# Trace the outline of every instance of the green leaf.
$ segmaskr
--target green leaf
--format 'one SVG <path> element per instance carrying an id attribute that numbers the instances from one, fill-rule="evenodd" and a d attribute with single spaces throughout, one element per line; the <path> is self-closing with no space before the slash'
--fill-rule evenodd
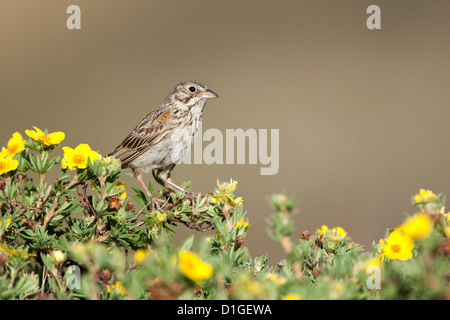
<path id="1" fill-rule="evenodd" d="M 195 235 L 192 235 L 186 239 L 181 245 L 180 248 L 188 251 L 191 250 L 193 244 L 194 236 Z"/>
<path id="2" fill-rule="evenodd" d="M 151 182 L 149 182 L 148 187 L 149 190 L 152 195 L 155 195 L 155 193 L 153 185 Z"/>

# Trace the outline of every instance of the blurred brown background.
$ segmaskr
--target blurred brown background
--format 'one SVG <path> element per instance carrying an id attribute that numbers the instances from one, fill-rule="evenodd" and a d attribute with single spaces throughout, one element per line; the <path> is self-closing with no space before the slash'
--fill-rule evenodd
<path id="1" fill-rule="evenodd" d="M 265 220 L 273 212 L 265 197 L 276 192 L 285 191 L 301 200 L 296 217 L 295 241 L 304 229 L 312 230 L 323 225 L 344 227 L 353 239 L 369 249 L 372 241 L 384 236 L 385 230 L 402 222 L 404 211 L 414 212 L 409 198 L 422 187 L 450 195 L 448 138 L 450 134 L 449 115 L 450 28 L 450 1 L 362 1 L 358 0 L 286 1 L 237 0 L 217 1 L 80 0 L 64 1 L 0 0 L 0 102 L 1 110 L 0 145 L 5 145 L 14 130 L 23 133 L 33 125 L 53 131 L 65 131 L 67 136 L 63 144 L 74 147 L 83 142 L 105 155 L 113 149 L 147 113 L 160 104 L 173 86 L 182 80 L 195 79 L 206 82 L 221 98 L 209 102 L 205 110 L 203 128 L 280 129 L 280 170 L 275 176 L 260 176 L 260 165 L 181 165 L 174 170 L 173 179 L 178 182 L 192 180 L 194 191 L 205 193 L 213 189 L 217 178 L 225 182 L 232 178 L 239 181 L 237 195 L 243 196 L 251 227 L 246 243 L 253 258 L 269 252 L 270 262 L 275 263 L 283 257 L 280 246 L 267 238 Z M 368 30 L 366 9 L 371 3 L 381 6 L 381 30 Z M 68 30 L 66 9 L 71 3 L 81 7 L 81 30 Z M 177 229 L 182 237 L 192 232 L 181 225 Z M 129 186 L 138 184 L 125 174 L 123 179 Z"/>

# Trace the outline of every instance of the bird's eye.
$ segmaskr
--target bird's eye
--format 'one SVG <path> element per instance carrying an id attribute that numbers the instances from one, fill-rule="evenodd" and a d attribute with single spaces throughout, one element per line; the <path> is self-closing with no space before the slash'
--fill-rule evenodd
<path id="1" fill-rule="evenodd" d="M 196 90 L 197 89 L 193 86 L 189 87 L 189 89 L 190 92 L 195 92 Z"/>

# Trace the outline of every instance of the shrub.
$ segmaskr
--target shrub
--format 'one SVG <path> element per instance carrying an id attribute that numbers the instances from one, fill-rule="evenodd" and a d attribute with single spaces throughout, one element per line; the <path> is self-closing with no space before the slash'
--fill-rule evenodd
<path id="1" fill-rule="evenodd" d="M 297 201 L 284 193 L 269 197 L 275 212 L 267 219 L 269 236 L 283 248 L 287 257 L 274 266 L 267 265 L 268 255 L 252 258 L 245 245 L 245 238 L 251 227 L 244 211 L 242 198 L 235 196 L 237 182 L 218 183 L 208 195 L 192 193 L 190 183 L 184 185 L 188 192 L 155 191 L 150 183 L 149 189 L 162 205 L 151 211 L 151 201 L 143 191 L 133 188 L 134 194 L 131 200 L 126 187 L 119 179 L 122 168 L 117 160 L 102 156 L 85 143 L 73 148 L 63 146 L 63 156 L 54 153 L 66 136 L 62 132 L 49 133 L 35 127 L 26 131 L 28 142 L 16 131 L 0 154 L 0 299 L 304 299 L 441 299 L 450 297 L 449 280 L 450 228 L 449 215 L 444 212 L 445 197 L 423 189 L 411 199 L 418 213 L 407 217 L 401 226 L 387 230 L 385 239 L 373 244 L 371 252 L 364 252 L 362 246 L 352 241 L 344 228 L 323 226 L 319 229 L 295 234 L 292 217 Z M 175 227 L 180 224 L 196 231 L 216 231 L 207 238 L 190 236 L 177 248 L 171 242 Z M 51 170 L 59 172 L 56 179 L 49 184 L 47 173 Z"/>

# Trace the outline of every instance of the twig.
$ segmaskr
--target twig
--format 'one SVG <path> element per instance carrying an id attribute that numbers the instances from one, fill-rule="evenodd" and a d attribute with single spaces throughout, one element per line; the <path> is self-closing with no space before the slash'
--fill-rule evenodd
<path id="1" fill-rule="evenodd" d="M 198 231 L 210 231 L 215 229 L 215 228 L 214 224 L 209 221 L 194 222 L 184 221 L 178 218 L 174 217 L 170 217 L 168 220 L 170 221 L 182 223 L 187 227 Z M 207 225 L 206 227 L 201 226 L 204 224 L 208 224 Z"/>

